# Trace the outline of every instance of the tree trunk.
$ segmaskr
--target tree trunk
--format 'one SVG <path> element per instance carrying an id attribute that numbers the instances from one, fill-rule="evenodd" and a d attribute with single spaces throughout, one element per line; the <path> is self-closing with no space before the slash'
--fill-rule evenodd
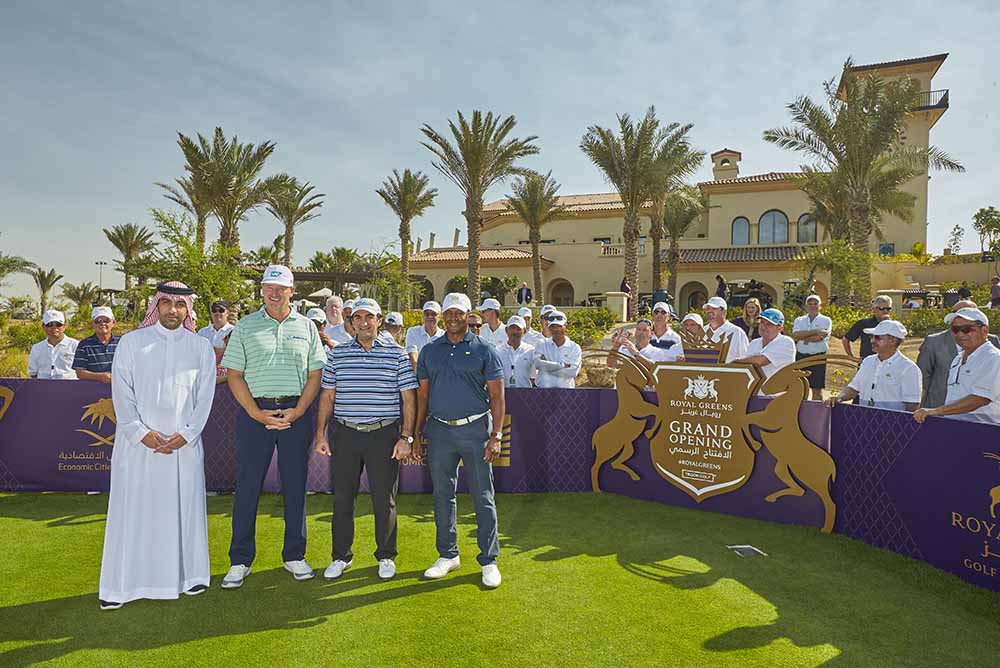
<path id="1" fill-rule="evenodd" d="M 532 253 L 533 289 L 533 300 L 538 304 L 545 304 L 542 286 L 541 266 L 540 253 L 540 243 L 541 239 L 540 228 L 537 226 L 529 226 L 529 241 L 531 245 Z"/>
<path id="2" fill-rule="evenodd" d="M 845 268 L 841 267 L 835 267 L 831 269 L 831 276 L 830 297 L 837 296 L 839 304 L 845 304 L 850 294 L 851 272 Z"/>
<path id="3" fill-rule="evenodd" d="M 623 239 L 625 244 L 624 267 L 624 277 L 631 289 L 631 294 L 628 300 L 628 316 L 630 321 L 634 321 L 638 313 L 638 250 L 639 224 L 637 214 L 631 214 L 626 218 L 623 228 Z"/>
<path id="4" fill-rule="evenodd" d="M 206 232 L 207 216 L 199 216 L 196 222 L 196 241 L 199 249 L 204 253 L 206 241 Z"/>
<path id="5" fill-rule="evenodd" d="M 45 311 L 48 310 L 48 301 L 47 292 L 40 292 L 40 309 L 42 314 L 44 315 Z"/>
<path id="6" fill-rule="evenodd" d="M 853 273 L 853 288 L 851 292 L 851 298 L 855 305 L 864 305 L 871 299 L 871 279 L 868 244 L 870 236 L 870 226 L 869 221 L 870 209 L 866 202 L 849 205 L 849 224 L 850 244 L 855 257 L 855 269 Z"/>
<path id="7" fill-rule="evenodd" d="M 663 205 L 654 203 L 651 219 L 650 237 L 652 241 L 652 250 L 653 254 L 652 265 L 652 290 L 654 293 L 662 289 L 662 272 L 660 252 L 664 229 L 663 225 L 664 219 Z"/>
<path id="8" fill-rule="evenodd" d="M 681 307 L 678 302 L 677 289 L 677 267 L 679 263 L 679 239 L 671 235 L 669 247 L 667 264 L 669 275 L 667 289 L 668 293 L 674 297 L 675 308 L 680 316 L 684 315 L 681 311 Z"/>
<path id="9" fill-rule="evenodd" d="M 480 302 L 480 275 L 479 250 L 481 210 L 482 202 L 472 202 L 467 200 L 466 205 L 468 263 L 467 286 L 467 295 L 472 303 L 474 310 Z"/>
<path id="10" fill-rule="evenodd" d="M 294 224 L 290 224 L 286 223 L 285 228 L 283 261 L 285 266 L 292 268 L 292 253 L 294 241 Z"/>
<path id="11" fill-rule="evenodd" d="M 409 220 L 401 219 L 399 229 L 400 243 L 400 265 L 403 282 L 400 307 L 404 311 L 410 308 L 411 295 L 409 261 L 411 228 Z"/>

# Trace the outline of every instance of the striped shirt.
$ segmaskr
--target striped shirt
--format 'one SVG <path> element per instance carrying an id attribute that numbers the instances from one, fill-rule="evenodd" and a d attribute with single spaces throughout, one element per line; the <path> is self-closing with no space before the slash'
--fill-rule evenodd
<path id="1" fill-rule="evenodd" d="M 418 383 L 407 353 L 397 345 L 376 337 L 370 350 L 366 351 L 356 340 L 337 346 L 330 351 L 323 371 L 322 388 L 335 391 L 334 418 L 361 424 L 368 424 L 387 419 L 397 419 L 401 417 L 401 392 L 417 389 Z"/>
<path id="2" fill-rule="evenodd" d="M 105 345 L 94 335 L 87 337 L 79 342 L 72 365 L 74 370 L 82 370 L 94 373 L 110 373 L 115 352 L 121 336 L 113 334 L 109 342 Z"/>
<path id="3" fill-rule="evenodd" d="M 266 309 L 262 309 L 241 319 L 231 333 L 229 343 L 222 358 L 221 366 L 242 373 L 253 397 L 275 397 L 300 395 L 306 383 L 309 372 L 322 369 L 325 363 L 325 356 L 317 328 L 312 321 L 294 310 L 280 323 L 267 314 Z"/>

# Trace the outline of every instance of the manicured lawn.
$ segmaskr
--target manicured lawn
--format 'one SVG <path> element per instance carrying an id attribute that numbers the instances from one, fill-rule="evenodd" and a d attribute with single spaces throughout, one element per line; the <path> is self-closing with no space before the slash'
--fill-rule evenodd
<path id="1" fill-rule="evenodd" d="M 0 496 L 0 571 L 6 585 L 0 593 L 0 666 L 235 666 L 431 666 L 438 667 L 587 666 L 830 666 L 927 667 L 996 666 L 1000 660 L 1000 596 L 973 587 L 915 561 L 806 528 L 777 525 L 676 508 L 609 495 L 574 494 L 499 496 L 503 586 L 494 592 L 481 589 L 469 498 L 460 496 L 462 569 L 441 581 L 425 582 L 419 577 L 436 556 L 429 496 L 401 496 L 399 576 L 387 584 L 376 579 L 370 503 L 359 500 L 355 566 L 338 581 L 295 582 L 280 566 L 281 497 L 265 496 L 258 522 L 259 558 L 244 588 L 225 592 L 216 585 L 227 568 L 230 497 L 209 498 L 213 588 L 201 596 L 173 601 L 139 601 L 113 612 L 100 612 L 96 595 L 107 495 L 23 494 Z M 329 562 L 331 497 L 320 495 L 309 497 L 310 563 L 321 571 Z M 741 558 L 724 549 L 726 544 L 751 543 L 771 555 L 766 558 Z"/>

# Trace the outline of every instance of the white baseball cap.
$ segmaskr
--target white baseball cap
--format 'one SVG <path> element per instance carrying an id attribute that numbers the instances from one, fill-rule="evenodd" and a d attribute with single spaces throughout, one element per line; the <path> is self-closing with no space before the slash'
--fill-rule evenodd
<path id="1" fill-rule="evenodd" d="M 667 314 L 671 314 L 671 307 L 665 302 L 662 301 L 655 303 L 652 309 L 654 312 L 658 309 L 664 310 Z"/>
<path id="2" fill-rule="evenodd" d="M 528 307 L 521 307 L 518 311 L 518 315 L 525 318 L 532 318 L 532 310 Z"/>
<path id="3" fill-rule="evenodd" d="M 809 303 L 807 302 L 814 300 L 819 304 L 822 304 L 822 300 L 820 296 L 816 294 L 811 294 L 805 299 L 805 303 Z"/>
<path id="4" fill-rule="evenodd" d="M 950 325 L 954 319 L 960 317 L 964 319 L 976 322 L 988 326 L 990 321 L 984 312 L 977 308 L 962 308 L 955 312 L 947 314 L 944 319 L 945 324 Z"/>
<path id="5" fill-rule="evenodd" d="M 523 330 L 526 329 L 526 324 L 523 318 L 519 315 L 514 315 L 509 318 L 507 322 L 507 326 L 514 326 L 518 327 Z"/>
<path id="6" fill-rule="evenodd" d="M 43 314 L 42 321 L 43 325 L 53 322 L 58 322 L 64 324 L 67 322 L 63 312 L 55 309 L 49 309 Z"/>
<path id="7" fill-rule="evenodd" d="M 100 317 L 105 317 L 111 320 L 115 320 L 114 316 L 113 311 L 110 306 L 97 306 L 92 308 L 92 316 L 91 320 L 93 321 Z"/>
<path id="8" fill-rule="evenodd" d="M 403 326 L 403 315 L 399 312 L 390 312 L 385 317 L 384 321 L 387 325 L 394 326 Z"/>
<path id="9" fill-rule="evenodd" d="M 540 315 L 544 316 L 556 310 L 555 305 L 547 304 L 542 307 L 540 311 Z"/>
<path id="10" fill-rule="evenodd" d="M 728 307 L 727 302 L 722 298 L 717 296 L 713 296 L 705 303 L 704 307 L 709 307 L 720 308 L 726 310 Z"/>
<path id="11" fill-rule="evenodd" d="M 560 325 L 565 326 L 567 321 L 566 316 L 562 311 L 554 310 L 548 313 L 547 319 L 549 325 Z"/>
<path id="12" fill-rule="evenodd" d="M 495 299 L 491 298 L 486 298 L 483 302 L 478 308 L 477 310 L 481 311 L 491 309 L 499 312 L 501 308 L 499 301 Z"/>
<path id="13" fill-rule="evenodd" d="M 327 320 L 326 314 L 324 310 L 319 308 L 310 308 L 307 313 L 307 318 L 311 320 L 325 323 Z"/>
<path id="14" fill-rule="evenodd" d="M 424 303 L 421 311 L 431 311 L 435 313 L 440 314 L 442 310 L 441 304 L 435 301 L 431 300 Z"/>
<path id="15" fill-rule="evenodd" d="M 458 309 L 466 313 L 470 312 L 472 308 L 471 302 L 468 296 L 462 293 L 448 293 L 445 297 L 441 306 L 441 311 L 446 311 L 453 308 Z"/>
<path id="16" fill-rule="evenodd" d="M 342 306 L 342 310 L 345 309 L 349 309 L 353 310 L 355 304 L 355 300 L 351 299 L 347 299 L 349 300 L 344 301 Z"/>
<path id="17" fill-rule="evenodd" d="M 270 265 L 265 269 L 261 280 L 261 284 L 272 284 L 287 287 L 294 287 L 294 279 L 292 271 L 287 267 L 280 265 Z"/>
<path id="18" fill-rule="evenodd" d="M 382 312 L 379 304 L 374 299 L 368 298 L 361 298 L 354 301 L 352 308 L 352 314 L 361 311 L 365 311 L 375 315 L 381 315 Z"/>
<path id="19" fill-rule="evenodd" d="M 863 329 L 864 334 L 881 336 L 884 335 L 890 335 L 902 340 L 907 336 L 907 328 L 900 322 L 893 320 L 882 320 L 876 327 Z"/>
<path id="20" fill-rule="evenodd" d="M 700 326 L 704 328 L 704 323 L 703 319 L 700 314 L 694 313 L 689 313 L 682 319 L 682 323 L 688 321 L 694 322 Z"/>

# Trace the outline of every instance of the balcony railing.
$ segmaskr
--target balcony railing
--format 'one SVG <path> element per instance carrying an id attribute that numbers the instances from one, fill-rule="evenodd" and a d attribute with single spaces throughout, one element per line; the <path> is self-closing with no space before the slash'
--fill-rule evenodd
<path id="1" fill-rule="evenodd" d="M 623 257 L 625 254 L 625 244 L 602 244 L 600 251 L 600 257 Z M 646 244 L 640 243 L 638 246 L 638 256 L 646 256 Z"/>
<path id="2" fill-rule="evenodd" d="M 943 90 L 925 91 L 919 93 L 918 101 L 916 107 L 917 109 L 930 108 L 948 108 L 949 104 L 949 89 L 941 89 Z"/>

